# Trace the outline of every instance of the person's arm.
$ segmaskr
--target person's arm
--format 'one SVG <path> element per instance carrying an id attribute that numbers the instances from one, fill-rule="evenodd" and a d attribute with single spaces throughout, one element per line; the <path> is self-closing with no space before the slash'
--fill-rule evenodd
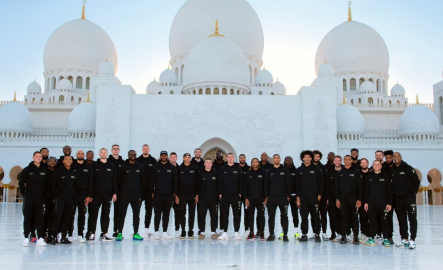
<path id="1" fill-rule="evenodd" d="M 223 170 L 221 167 L 218 173 L 219 177 L 218 178 L 218 189 L 219 199 L 221 199 L 223 187 Z"/>
<path id="2" fill-rule="evenodd" d="M 249 199 L 249 180 L 248 180 L 249 178 L 247 173 L 244 178 L 244 196 L 245 200 L 248 199 Z"/>
<path id="3" fill-rule="evenodd" d="M 120 167 L 116 167 L 117 171 L 117 181 L 120 192 L 123 189 L 125 173 L 125 166 L 124 164 Z M 117 193 L 112 193 L 115 194 Z"/>
<path id="4" fill-rule="evenodd" d="M 265 198 L 268 198 L 270 194 L 269 195 L 270 191 L 269 189 L 270 181 L 270 175 L 267 170 L 265 173 L 265 188 L 264 190 L 265 194 Z"/>
<path id="5" fill-rule="evenodd" d="M 296 194 L 298 198 L 299 196 L 300 190 L 301 190 L 300 188 L 301 184 L 301 180 L 299 176 L 299 171 L 297 168 L 296 173 Z"/>
<path id="6" fill-rule="evenodd" d="M 153 195 L 154 193 L 155 186 L 156 180 L 156 172 L 155 165 L 153 165 L 153 166 L 150 170 L 149 182 L 150 190 L 150 194 Z"/>
<path id="7" fill-rule="evenodd" d="M 52 186 L 52 193 L 51 191 L 52 199 L 55 200 L 56 198 L 56 193 L 58 185 L 58 177 L 60 170 L 58 169 L 53 173 Z"/>
<path id="8" fill-rule="evenodd" d="M 357 172 L 356 177 L 358 191 L 357 200 L 359 200 L 361 203 L 363 199 L 363 182 L 362 177 L 359 171 L 358 170 L 354 170 Z"/>
<path id="9" fill-rule="evenodd" d="M 196 196 L 200 196 L 201 180 L 200 173 L 197 166 L 196 166 L 197 168 L 195 180 L 196 180 L 195 187 L 196 194 L 195 194 Z"/>
<path id="10" fill-rule="evenodd" d="M 323 172 L 321 168 L 317 166 L 316 169 L 317 167 L 317 177 L 316 181 L 317 179 L 318 190 L 318 194 L 316 195 L 321 196 L 323 195 L 323 180 L 324 182 Z"/>
<path id="11" fill-rule="evenodd" d="M 391 177 L 389 177 L 386 182 L 387 192 L 387 204 L 391 206 L 392 206 L 393 202 L 393 192 L 392 181 Z"/>
<path id="12" fill-rule="evenodd" d="M 322 166 L 324 167 L 323 178 L 323 193 L 322 193 L 326 198 L 327 196 L 328 191 L 329 193 L 329 176 L 328 171 L 326 167 L 327 166 Z"/>
<path id="13" fill-rule="evenodd" d="M 364 187 L 365 185 L 364 191 L 365 189 L 364 196 L 364 203 L 366 204 L 368 203 L 369 195 L 369 181 L 364 181 Z"/>
<path id="14" fill-rule="evenodd" d="M 335 195 L 337 200 L 340 200 L 340 180 L 341 180 L 339 172 L 336 174 L 335 185 Z"/>
<path id="15" fill-rule="evenodd" d="M 239 168 L 237 169 L 238 175 L 238 181 L 237 185 L 239 192 L 240 198 L 243 194 L 244 189 L 243 178 L 244 178 L 243 175 L 244 175 L 242 170 Z"/>
<path id="16" fill-rule="evenodd" d="M 414 168 L 410 167 L 410 169 L 408 171 L 408 175 L 412 182 L 414 189 L 416 195 L 417 193 L 420 185 L 420 181 L 418 176 Z"/>
<path id="17" fill-rule="evenodd" d="M 94 175 L 92 166 L 89 166 L 88 181 L 88 197 L 92 197 L 93 193 L 93 177 Z"/>
<path id="18" fill-rule="evenodd" d="M 116 167 L 114 171 L 113 169 L 112 181 L 113 191 L 113 193 L 111 194 L 116 195 L 118 194 L 118 185 L 117 174 L 116 169 L 117 171 Z"/>
<path id="19" fill-rule="evenodd" d="M 25 195 L 26 188 L 26 184 L 25 186 L 27 179 L 28 174 L 28 170 L 29 169 L 25 168 L 20 175 L 19 184 L 19 186 L 21 194 Z"/>
<path id="20" fill-rule="evenodd" d="M 285 181 L 286 193 L 286 197 L 291 197 L 292 187 L 291 177 L 289 171 L 285 169 Z"/>
<path id="21" fill-rule="evenodd" d="M 176 195 L 178 195 L 179 191 L 179 186 L 178 173 L 176 169 L 174 168 L 173 169 L 173 186 L 172 184 L 173 189 L 173 193 Z M 173 165 L 171 166 L 174 167 Z"/>

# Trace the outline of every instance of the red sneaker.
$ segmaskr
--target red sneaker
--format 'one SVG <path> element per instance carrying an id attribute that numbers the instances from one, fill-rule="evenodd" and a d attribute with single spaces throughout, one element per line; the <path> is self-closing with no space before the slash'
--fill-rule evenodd
<path id="1" fill-rule="evenodd" d="M 255 236 L 253 232 L 250 232 L 249 236 L 245 239 L 247 240 L 255 240 Z"/>
<path id="2" fill-rule="evenodd" d="M 260 239 L 261 241 L 265 241 L 264 232 L 260 232 Z"/>
<path id="3" fill-rule="evenodd" d="M 35 237 L 31 237 L 30 243 L 31 242 L 37 242 L 37 238 Z"/>

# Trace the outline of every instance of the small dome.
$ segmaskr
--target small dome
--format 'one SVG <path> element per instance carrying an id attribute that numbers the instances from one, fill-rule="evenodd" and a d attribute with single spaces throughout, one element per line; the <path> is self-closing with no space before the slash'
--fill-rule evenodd
<path id="1" fill-rule="evenodd" d="M 56 84 L 56 88 L 59 90 L 64 90 L 71 91 L 73 88 L 72 83 L 67 79 L 63 79 L 61 80 Z"/>
<path id="2" fill-rule="evenodd" d="M 335 71 L 333 67 L 328 63 L 323 63 L 318 70 L 318 77 L 325 76 L 333 76 L 335 75 Z"/>
<path id="3" fill-rule="evenodd" d="M 255 80 L 255 85 L 257 86 L 260 84 L 273 84 L 273 77 L 271 73 L 268 70 L 264 69 L 263 69 L 256 75 Z"/>
<path id="4" fill-rule="evenodd" d="M 403 137 L 410 135 L 438 135 L 440 131 L 439 128 L 439 123 L 437 117 L 433 111 L 429 108 L 423 105 L 414 105 L 405 111 L 400 118 L 399 123 L 399 135 Z"/>
<path id="5" fill-rule="evenodd" d="M 390 95 L 395 97 L 396 96 L 400 96 L 404 97 L 405 95 L 405 90 L 403 86 L 397 83 L 397 84 L 392 87 L 390 93 Z"/>
<path id="6" fill-rule="evenodd" d="M 0 132 L 13 132 L 24 133 L 28 134 L 33 132 L 33 121 L 32 116 L 28 109 L 23 105 L 19 103 L 15 102 L 10 102 L 0 107 Z"/>
<path id="7" fill-rule="evenodd" d="M 160 86 L 160 85 L 157 81 L 153 80 L 155 81 L 150 82 L 147 87 L 146 90 L 146 94 L 156 94 L 158 93 L 158 89 Z"/>
<path id="8" fill-rule="evenodd" d="M 41 86 L 35 81 L 31 83 L 30 83 L 27 88 L 27 92 L 28 96 L 30 94 L 41 94 L 42 90 Z"/>
<path id="9" fill-rule="evenodd" d="M 365 125 L 363 117 L 358 109 L 349 104 L 342 104 L 337 107 L 336 113 L 337 121 L 337 134 L 356 134 L 360 135 L 364 134 L 365 130 Z"/>
<path id="10" fill-rule="evenodd" d="M 78 105 L 73 109 L 69 116 L 68 121 L 68 132 L 71 133 L 83 132 L 87 133 L 91 132 L 95 132 L 96 128 L 96 107 L 94 103 L 86 102 Z"/>
<path id="11" fill-rule="evenodd" d="M 360 87 L 360 92 L 371 93 L 376 92 L 376 87 L 371 81 L 367 80 L 363 82 Z"/>
<path id="12" fill-rule="evenodd" d="M 275 95 L 286 95 L 286 90 L 285 86 L 280 82 L 278 81 L 276 82 L 272 85 L 271 92 L 272 93 Z"/>
<path id="13" fill-rule="evenodd" d="M 170 83 L 177 84 L 178 80 L 177 79 L 177 75 L 172 70 L 168 68 L 169 69 L 164 70 L 161 74 L 159 78 L 159 82 L 162 83 Z"/>
<path id="14" fill-rule="evenodd" d="M 115 70 L 111 62 L 105 61 L 99 66 L 98 71 L 99 76 L 114 76 L 115 72 Z"/>

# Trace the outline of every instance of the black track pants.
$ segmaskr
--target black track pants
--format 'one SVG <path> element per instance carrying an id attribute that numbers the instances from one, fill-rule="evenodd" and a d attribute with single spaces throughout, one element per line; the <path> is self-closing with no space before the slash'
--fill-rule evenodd
<path id="1" fill-rule="evenodd" d="M 222 215 L 221 217 L 223 220 L 223 228 L 224 232 L 228 232 L 229 216 L 229 209 L 230 205 L 232 207 L 234 226 L 234 231 L 237 232 L 239 231 L 240 223 L 240 213 L 239 213 L 241 209 L 241 200 L 239 196 L 237 195 L 223 195 L 220 202 L 221 206 Z"/>
<path id="2" fill-rule="evenodd" d="M 205 232 L 206 218 L 207 211 L 209 211 L 210 216 L 211 232 L 215 232 L 217 227 L 218 219 L 218 202 L 219 201 L 215 200 L 210 201 L 204 198 L 203 198 L 199 201 L 198 214 L 198 225 L 201 232 Z"/>
<path id="3" fill-rule="evenodd" d="M 408 220 L 409 218 L 410 234 L 411 234 L 410 239 L 414 241 L 416 237 L 417 231 L 417 217 L 416 198 L 416 194 L 412 194 L 408 197 L 404 198 L 400 198 L 394 195 L 395 205 L 395 210 L 399 223 L 400 229 L 400 233 L 402 238 L 407 240 L 409 235 L 408 232 Z"/>
<path id="4" fill-rule="evenodd" d="M 308 231 L 308 225 L 309 223 L 308 216 L 311 215 L 311 221 L 312 219 L 314 223 L 313 226 L 313 231 L 316 235 L 320 233 L 320 225 L 319 208 L 319 204 L 318 197 L 316 196 L 312 196 L 310 197 L 300 197 L 300 206 L 301 226 L 301 230 L 303 235 L 307 235 Z"/>
<path id="5" fill-rule="evenodd" d="M 287 197 L 269 197 L 267 204 L 267 206 L 269 218 L 268 222 L 270 235 L 275 235 L 275 218 L 277 206 L 279 208 L 280 212 L 280 217 L 281 227 L 283 227 L 283 231 L 285 235 L 287 234 L 288 230 L 288 217 L 287 212 L 289 203 L 287 199 Z"/>

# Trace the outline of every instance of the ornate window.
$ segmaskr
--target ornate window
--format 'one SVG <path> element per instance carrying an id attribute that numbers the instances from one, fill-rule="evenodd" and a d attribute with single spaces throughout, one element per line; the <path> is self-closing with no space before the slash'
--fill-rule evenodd
<path id="1" fill-rule="evenodd" d="M 356 80 L 355 78 L 351 78 L 350 83 L 350 91 L 356 91 Z"/>
<path id="2" fill-rule="evenodd" d="M 78 76 L 76 79 L 76 89 L 82 89 L 83 81 L 82 77 Z"/>
<path id="3" fill-rule="evenodd" d="M 86 84 L 85 88 L 88 90 L 89 90 L 90 84 L 90 79 L 88 76 L 86 79 Z"/>

